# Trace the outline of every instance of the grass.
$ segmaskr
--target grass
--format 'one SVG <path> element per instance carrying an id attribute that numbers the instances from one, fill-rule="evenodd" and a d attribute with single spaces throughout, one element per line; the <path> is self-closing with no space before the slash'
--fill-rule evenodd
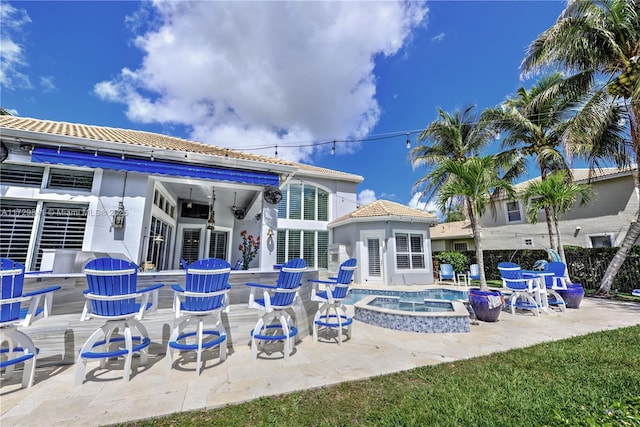
<path id="1" fill-rule="evenodd" d="M 591 334 L 456 362 L 417 368 L 408 371 L 273 397 L 265 397 L 250 402 L 210 410 L 175 414 L 167 417 L 131 422 L 128 426 L 425 426 L 636 426 L 640 426 L 640 326 Z"/>

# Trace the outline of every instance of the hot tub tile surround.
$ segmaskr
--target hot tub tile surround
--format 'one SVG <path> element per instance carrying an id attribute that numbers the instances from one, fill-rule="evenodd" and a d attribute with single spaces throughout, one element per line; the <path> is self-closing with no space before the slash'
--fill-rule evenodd
<path id="1" fill-rule="evenodd" d="M 370 324 L 386 328 L 413 332 L 434 333 L 457 333 L 470 332 L 469 314 L 463 303 L 459 301 L 448 301 L 427 299 L 423 300 L 430 305 L 444 305 L 452 307 L 452 311 L 432 312 L 410 312 L 372 306 L 368 303 L 381 298 L 390 302 L 399 301 L 400 297 L 390 296 L 370 295 L 354 304 L 354 317 L 358 320 Z"/>

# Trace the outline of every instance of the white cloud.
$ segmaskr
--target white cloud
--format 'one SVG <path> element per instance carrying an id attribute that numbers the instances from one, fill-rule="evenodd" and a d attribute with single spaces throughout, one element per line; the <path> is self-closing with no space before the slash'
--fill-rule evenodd
<path id="1" fill-rule="evenodd" d="M 47 92 L 54 92 L 58 89 L 57 88 L 54 82 L 54 77 L 52 76 L 44 76 L 40 77 L 40 85 L 46 93 Z"/>
<path id="2" fill-rule="evenodd" d="M 411 2 L 192 2 L 156 1 L 153 19 L 145 12 L 138 15 L 153 23 L 153 29 L 140 33 L 135 42 L 145 55 L 138 69 L 123 69 L 118 79 L 96 83 L 94 90 L 101 99 L 126 103 L 128 117 L 134 121 L 184 124 L 191 128 L 194 139 L 222 146 L 244 149 L 278 145 L 278 156 L 300 161 L 308 161 L 314 147 L 300 148 L 285 147 L 311 141 L 364 137 L 375 125 L 381 115 L 376 95 L 375 57 L 395 55 L 410 40 L 413 29 L 424 22 L 428 8 L 423 3 Z M 130 28 L 138 28 L 135 15 L 127 19 Z"/>
<path id="3" fill-rule="evenodd" d="M 431 38 L 431 41 L 436 43 L 440 42 L 444 39 L 445 35 L 445 33 L 441 33 Z"/>
<path id="4" fill-rule="evenodd" d="M 435 203 L 433 201 L 426 203 L 421 201 L 421 193 L 417 192 L 412 195 L 411 199 L 408 204 L 410 207 L 421 210 L 426 212 L 437 213 L 439 210 Z"/>
<path id="5" fill-rule="evenodd" d="M 370 189 L 365 189 L 358 193 L 357 197 L 357 201 L 359 206 L 363 206 L 371 203 L 376 201 L 377 199 L 376 194 L 375 196 L 375 191 Z"/>
<path id="6" fill-rule="evenodd" d="M 0 84 L 3 88 L 8 89 L 31 88 L 31 83 L 28 76 L 21 71 L 27 64 L 24 53 L 24 49 L 20 42 L 23 37 L 23 27 L 32 21 L 24 9 L 19 9 L 15 8 L 8 3 L 0 2 L 0 19 L 3 29 L 0 36 Z"/>

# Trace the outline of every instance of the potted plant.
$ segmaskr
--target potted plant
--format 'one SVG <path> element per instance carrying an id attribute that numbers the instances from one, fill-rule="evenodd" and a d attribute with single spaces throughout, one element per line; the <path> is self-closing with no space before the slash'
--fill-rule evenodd
<path id="1" fill-rule="evenodd" d="M 242 259 L 242 270 L 248 270 L 250 262 L 255 258 L 259 249 L 260 243 L 260 237 L 254 238 L 253 235 L 248 234 L 246 230 L 243 230 L 240 234 L 242 238 L 242 242 L 239 246 L 239 250 L 241 251 Z"/>

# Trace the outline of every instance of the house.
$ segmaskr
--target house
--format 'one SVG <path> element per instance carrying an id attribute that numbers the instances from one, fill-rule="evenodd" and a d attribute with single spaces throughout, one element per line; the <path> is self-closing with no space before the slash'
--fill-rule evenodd
<path id="1" fill-rule="evenodd" d="M 358 266 L 354 280 L 358 283 L 372 285 L 382 284 L 395 285 L 433 284 L 433 277 L 430 238 L 430 227 L 437 222 L 437 217 L 430 213 L 408 207 L 391 201 L 378 200 L 331 221 L 328 226 L 333 236 L 333 244 L 330 248 L 330 262 L 340 263 L 340 256 L 358 258 Z"/>
<path id="2" fill-rule="evenodd" d="M 589 180 L 589 169 L 571 169 L 574 181 L 578 183 L 591 183 L 594 191 L 594 200 L 587 206 L 581 207 L 577 204 L 568 212 L 562 216 L 559 225 L 563 245 L 570 245 L 590 248 L 620 246 L 631 223 L 636 219 L 640 203 L 640 197 L 633 181 L 637 179 L 638 170 L 637 166 L 629 169 L 605 168 L 597 170 L 594 177 Z M 497 212 L 495 217 L 488 211 L 481 219 L 483 249 L 504 249 L 541 248 L 550 246 L 544 210 L 539 211 L 536 225 L 529 223 L 525 214 L 525 208 L 522 201 L 503 198 L 496 205 Z M 515 185 L 516 191 L 522 191 L 530 183 L 541 178 L 536 178 Z"/>
<path id="3" fill-rule="evenodd" d="M 440 223 L 434 226 L 430 229 L 431 243 L 432 250 L 434 253 L 446 251 L 454 251 L 461 252 L 475 249 L 472 230 L 470 221 L 469 220 L 459 221 Z"/>
<path id="4" fill-rule="evenodd" d="M 147 132 L 2 115 L 0 119 L 0 255 L 25 263 L 29 270 L 78 271 L 91 256 L 108 255 L 130 259 L 146 270 L 161 271 L 179 269 L 183 259 L 188 262 L 204 257 L 224 258 L 234 265 L 241 257 L 240 246 L 244 235 L 260 239 L 259 253 L 249 266 L 253 269 L 267 270 L 291 258 L 303 257 L 310 268 L 327 269 L 328 249 L 333 240 L 328 224 L 356 209 L 356 186 L 364 180 L 361 176 Z"/>

